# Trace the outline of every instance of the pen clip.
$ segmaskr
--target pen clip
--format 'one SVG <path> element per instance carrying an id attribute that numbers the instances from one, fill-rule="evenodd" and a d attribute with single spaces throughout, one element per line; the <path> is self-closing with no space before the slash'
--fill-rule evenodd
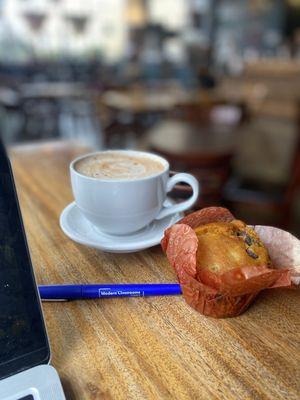
<path id="1" fill-rule="evenodd" d="M 72 300 L 70 299 L 46 299 L 42 298 L 42 300 L 41 298 L 42 302 L 67 302 Z"/>

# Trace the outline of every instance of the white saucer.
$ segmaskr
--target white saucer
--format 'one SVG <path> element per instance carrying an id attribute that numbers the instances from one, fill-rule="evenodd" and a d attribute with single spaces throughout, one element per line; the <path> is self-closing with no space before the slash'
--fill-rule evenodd
<path id="1" fill-rule="evenodd" d="M 183 213 L 179 213 L 168 216 L 161 220 L 155 220 L 146 227 L 135 233 L 124 236 L 109 235 L 96 230 L 92 224 L 85 218 L 76 205 L 74 201 L 62 211 L 60 218 L 60 225 L 64 233 L 75 242 L 105 251 L 115 253 L 126 253 L 138 251 L 148 248 L 155 245 L 159 244 L 166 229 L 183 217 Z"/>

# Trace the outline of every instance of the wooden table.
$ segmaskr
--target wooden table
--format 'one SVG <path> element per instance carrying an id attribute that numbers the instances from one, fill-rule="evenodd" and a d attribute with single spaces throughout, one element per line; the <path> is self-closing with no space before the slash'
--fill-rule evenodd
<path id="1" fill-rule="evenodd" d="M 147 139 L 147 144 L 152 148 L 159 149 L 163 152 L 176 155 L 184 154 L 187 158 L 191 155 L 201 157 L 201 155 L 216 154 L 216 155 L 231 152 L 233 152 L 236 146 L 237 138 L 235 127 L 223 125 L 214 126 L 213 124 L 201 125 L 193 124 L 188 121 L 168 118 L 155 126 L 148 132 Z"/>
<path id="2" fill-rule="evenodd" d="M 68 399 L 260 399 L 300 399 L 299 313 L 300 305 L 299 292 L 287 290 L 273 290 L 262 293 L 250 310 L 238 318 L 218 320 L 203 317 L 188 306 L 182 297 L 142 298 L 132 298 L 80 301 L 65 303 L 44 303 L 43 307 L 52 348 L 52 363 L 58 370 Z M 124 282 L 175 282 L 176 278 L 159 246 L 133 254 L 108 254 L 75 244 L 62 233 L 58 221 L 62 209 L 72 200 L 68 172 L 68 162 L 84 150 L 67 144 L 47 144 L 43 146 L 18 147 L 12 150 L 12 160 L 23 214 L 37 280 L 40 284 L 61 283 Z"/>
<path id="3" fill-rule="evenodd" d="M 105 147 L 111 147 L 114 138 L 121 139 L 126 135 L 134 135 L 136 140 L 140 140 L 147 129 L 163 116 L 172 110 L 178 100 L 186 97 L 186 92 L 177 88 L 163 87 L 156 88 L 132 87 L 122 91 L 118 90 L 110 90 L 101 95 L 98 102 L 98 106 L 101 116 L 102 121 L 107 121 L 103 130 Z"/>
<path id="4" fill-rule="evenodd" d="M 56 100 L 67 99 L 80 99 L 90 97 L 92 93 L 82 83 L 70 82 L 37 82 L 33 83 L 29 83 L 23 84 L 20 88 L 21 95 L 22 99 L 52 99 Z"/>
<path id="5" fill-rule="evenodd" d="M 126 112 L 136 115 L 140 114 L 165 113 L 174 107 L 178 101 L 184 101 L 188 95 L 185 91 L 177 89 L 170 89 L 164 88 L 152 89 L 141 88 L 137 89 L 133 89 L 125 91 L 108 91 L 104 93 L 101 99 L 102 103 L 107 107 L 117 111 Z"/>

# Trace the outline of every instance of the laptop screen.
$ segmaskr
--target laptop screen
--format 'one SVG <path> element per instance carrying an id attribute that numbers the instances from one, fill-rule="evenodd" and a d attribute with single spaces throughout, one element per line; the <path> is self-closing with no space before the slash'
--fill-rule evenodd
<path id="1" fill-rule="evenodd" d="M 35 282 L 19 209 L 12 176 L 10 170 L 9 163 L 2 144 L 0 142 L 0 379 L 4 377 L 39 364 L 47 363 L 49 359 L 49 348 Z"/>

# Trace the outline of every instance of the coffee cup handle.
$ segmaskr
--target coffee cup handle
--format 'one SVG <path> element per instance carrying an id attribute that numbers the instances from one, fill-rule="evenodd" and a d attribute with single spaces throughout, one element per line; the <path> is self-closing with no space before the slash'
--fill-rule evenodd
<path id="1" fill-rule="evenodd" d="M 193 176 L 189 174 L 185 173 L 178 173 L 173 176 L 167 181 L 166 190 L 167 193 L 170 192 L 177 183 L 182 182 L 189 184 L 192 187 L 193 193 L 191 197 L 185 201 L 178 204 L 172 205 L 167 207 L 163 207 L 156 218 L 159 220 L 164 218 L 169 215 L 180 212 L 182 212 L 192 207 L 196 202 L 199 195 L 199 184 L 197 179 Z"/>

